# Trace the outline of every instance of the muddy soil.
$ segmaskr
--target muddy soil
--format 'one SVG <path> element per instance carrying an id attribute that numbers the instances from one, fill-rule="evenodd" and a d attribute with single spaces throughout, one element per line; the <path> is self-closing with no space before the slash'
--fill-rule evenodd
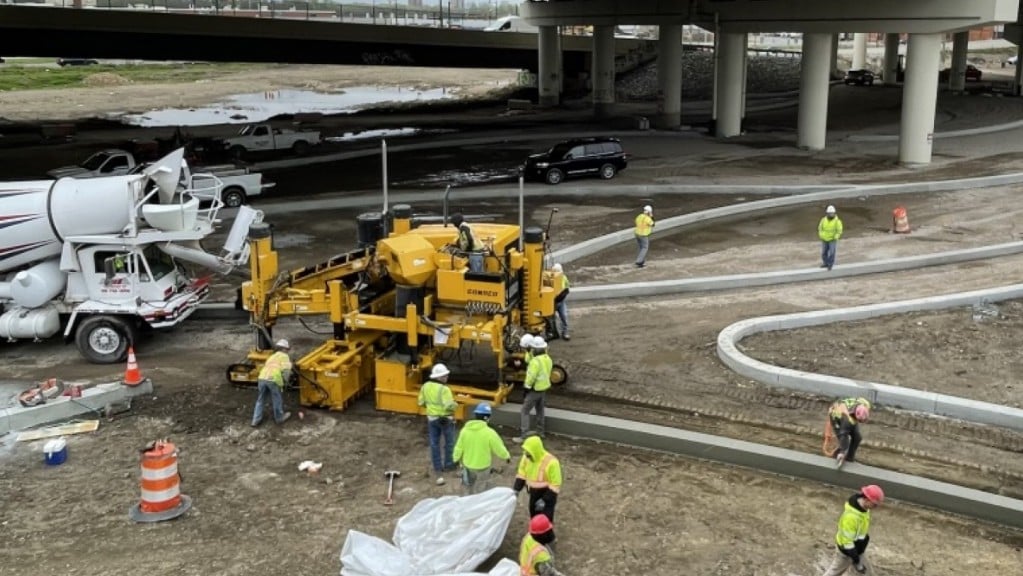
<path id="1" fill-rule="evenodd" d="M 375 412 L 369 399 L 340 414 L 312 411 L 282 427 L 248 428 L 254 393 L 224 384 L 225 366 L 242 358 L 253 340 L 244 325 L 196 321 L 140 342 L 140 368 L 156 382 L 156 392 L 94 433 L 70 437 L 69 461 L 61 467 L 44 467 L 40 443 L 14 444 L 5 437 L 0 456 L 0 537 L 10 543 L 0 574 L 136 574 L 142 562 L 156 574 L 337 574 L 340 546 L 349 528 L 388 538 L 395 520 L 420 498 L 456 492 L 455 479 L 439 489 L 428 476 L 428 453 L 421 419 Z M 718 332 L 732 322 L 753 316 L 910 298 L 1018 282 L 1023 256 L 995 260 L 784 286 L 623 301 L 570 304 L 573 340 L 554 342 L 551 353 L 571 366 L 572 378 L 551 405 L 609 413 L 814 452 L 828 400 L 766 389 L 723 368 L 713 349 Z M 733 575 L 808 576 L 821 573 L 831 554 L 835 522 L 848 491 L 740 469 L 554 437 L 548 442 L 563 461 L 567 479 L 558 518 L 559 564 L 570 574 L 632 573 Z M 910 386 L 972 383 L 976 394 L 990 382 L 1002 383 L 998 398 L 1017 403 L 1019 365 L 1012 355 L 1023 304 L 1000 304 L 1001 315 L 976 322 L 967 310 L 841 325 L 838 335 L 809 330 L 749 340 L 760 357 L 822 371 Z M 815 227 L 823 206 L 811 206 L 715 223 L 654 238 L 648 269 L 632 269 L 633 246 L 627 244 L 566 267 L 577 285 L 813 267 L 819 258 Z M 836 203 L 846 225 L 837 264 L 1018 240 L 1019 210 L 1015 189 L 1001 188 Z M 880 410 L 865 431 L 864 462 L 1023 498 L 1023 439 L 1018 434 Z M 798 155 L 790 149 L 752 147 L 750 139 L 726 143 L 677 135 L 635 143 L 644 156 L 612 183 L 673 181 L 734 181 L 811 183 L 833 177 L 929 177 L 844 152 Z M 874 517 L 870 553 L 881 575 L 998 576 L 1023 572 L 1022 533 L 892 502 Z M 555 248 L 629 226 L 639 206 L 652 201 L 658 218 L 750 199 L 717 195 L 561 198 L 530 199 L 528 219 L 545 223 L 551 208 L 561 207 L 552 230 Z M 164 436 L 180 445 L 183 492 L 193 497 L 196 508 L 179 521 L 148 526 L 131 525 L 126 512 L 138 499 L 138 448 Z M 309 214 L 272 215 L 283 268 L 308 265 L 354 246 L 354 210 L 322 210 Z M 72 348 L 52 341 L 4 344 L 4 378 L 117 380 L 122 367 L 86 365 Z M 343 174 L 310 172 L 292 177 L 296 193 L 346 190 Z M 515 204 L 497 197 L 492 202 L 457 202 L 453 209 L 514 221 Z M 315 348 L 323 337 L 287 319 L 274 332 L 290 339 L 299 354 Z M 891 211 L 896 203 L 907 206 L 914 231 L 909 237 L 887 234 Z M 385 509 L 383 470 L 402 469 L 397 506 Z M 526 515 L 521 509 L 499 554 L 513 558 Z M 424 155 L 437 171 L 459 165 L 458 154 Z M 325 462 L 318 478 L 298 473 L 297 464 L 306 458 Z M 439 214 L 440 201 L 426 189 L 415 210 Z M 940 159 L 933 171 L 961 176 L 975 172 Z M 396 178 L 413 182 L 422 166 L 402 172 L 405 162 L 393 162 Z M 870 174 L 848 172 L 841 156 L 861 167 L 890 167 Z M 217 295 L 229 299 L 237 281 L 221 280 Z M 1017 163 L 1016 157 L 999 157 L 998 169 Z M 351 171 L 368 183 L 367 166 Z M 974 170 L 992 166 L 968 157 Z M 320 332 L 328 326 L 315 319 L 309 327 Z M 660 403 L 658 416 L 642 406 Z"/>

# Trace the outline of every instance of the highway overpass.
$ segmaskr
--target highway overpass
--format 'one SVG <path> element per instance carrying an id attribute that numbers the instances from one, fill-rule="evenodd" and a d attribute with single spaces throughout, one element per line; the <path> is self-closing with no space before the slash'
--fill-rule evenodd
<path id="1" fill-rule="evenodd" d="M 174 14 L 144 11 L 79 9 L 0 5 L 0 55 L 128 59 L 368 65 L 424 66 L 458 68 L 502 68 L 538 70 L 537 34 L 389 25 L 357 24 L 326 21 L 230 17 L 211 14 Z M 594 41 L 589 37 L 565 36 L 562 41 L 563 65 L 567 79 L 588 69 Z M 615 53 L 621 56 L 646 49 L 647 41 L 621 38 L 616 44 Z"/>

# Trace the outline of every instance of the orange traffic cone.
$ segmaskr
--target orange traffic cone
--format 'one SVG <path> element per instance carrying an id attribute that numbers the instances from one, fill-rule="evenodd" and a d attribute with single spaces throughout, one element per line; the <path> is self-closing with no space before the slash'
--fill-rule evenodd
<path id="1" fill-rule="evenodd" d="M 897 206 L 893 211 L 893 227 L 892 229 L 894 233 L 906 234 L 910 233 L 911 229 L 908 220 L 908 214 L 906 209 L 901 206 Z"/>
<path id="2" fill-rule="evenodd" d="M 123 381 L 123 384 L 129 386 L 136 386 L 142 383 L 144 380 L 139 369 L 136 357 L 134 352 L 133 347 L 129 347 L 127 361 L 127 365 Z"/>

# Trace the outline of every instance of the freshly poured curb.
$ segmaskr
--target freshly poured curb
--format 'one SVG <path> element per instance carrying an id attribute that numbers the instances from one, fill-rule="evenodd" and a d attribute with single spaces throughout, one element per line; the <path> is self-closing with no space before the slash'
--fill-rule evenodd
<path id="1" fill-rule="evenodd" d="M 792 389 L 829 396 L 863 396 L 878 404 L 1018 430 L 1023 430 L 1023 410 L 954 396 L 835 376 L 800 371 L 776 366 L 751 358 L 739 350 L 738 344 L 743 338 L 752 334 L 866 319 L 885 315 L 968 306 L 1023 297 L 1023 283 L 1004 287 L 887 303 L 756 318 L 739 321 L 721 330 L 717 340 L 717 353 L 722 362 L 735 372 L 770 386 Z"/>
<path id="2" fill-rule="evenodd" d="M 855 490 L 866 484 L 875 483 L 882 485 L 887 496 L 906 502 L 1023 529 L 1023 501 L 950 484 L 867 466 L 857 463 L 849 463 L 839 472 L 830 458 L 785 449 L 645 423 L 547 408 L 546 427 L 549 432 L 708 460 L 830 484 Z M 518 429 L 520 405 L 505 404 L 495 409 L 491 423 Z"/>
<path id="3" fill-rule="evenodd" d="M 943 192 L 953 190 L 979 188 L 1023 183 L 1023 172 L 1003 175 L 942 181 L 854 186 L 741 203 L 673 217 L 657 221 L 654 237 L 687 225 L 772 209 L 842 199 L 901 194 Z M 552 257 L 555 262 L 568 263 L 599 252 L 619 244 L 634 240 L 634 229 L 628 228 L 576 244 L 553 252 Z"/>
<path id="4" fill-rule="evenodd" d="M 1023 253 L 1023 241 L 1004 244 L 858 263 L 845 264 L 830 271 L 819 268 L 739 274 L 733 275 L 601 285 L 585 285 L 572 288 L 572 302 L 652 296 L 689 292 L 734 289 L 848 277 L 951 264 L 1011 255 Z"/>
<path id="5" fill-rule="evenodd" d="M 70 418 L 84 414 L 102 412 L 107 405 L 123 402 L 137 396 L 152 394 L 153 390 L 152 380 L 146 378 L 139 386 L 129 387 L 119 382 L 105 383 L 84 389 L 81 398 L 72 398 L 62 396 L 40 405 L 28 408 L 19 405 L 0 410 L 0 435 Z"/>

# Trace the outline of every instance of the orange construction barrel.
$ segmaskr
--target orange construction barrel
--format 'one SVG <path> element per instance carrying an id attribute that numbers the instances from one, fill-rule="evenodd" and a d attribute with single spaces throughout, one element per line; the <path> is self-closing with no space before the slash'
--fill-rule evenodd
<path id="1" fill-rule="evenodd" d="M 901 206 L 897 206 L 893 211 L 893 233 L 910 233 L 910 226 L 908 220 L 908 214 L 905 208 Z"/>
<path id="2" fill-rule="evenodd" d="M 155 522 L 173 519 L 185 513 L 191 506 L 191 498 L 180 493 L 180 477 L 177 464 L 177 451 L 174 444 L 164 441 L 158 441 L 153 443 L 142 452 L 141 461 L 141 501 L 130 509 L 130 518 L 136 522 Z"/>

